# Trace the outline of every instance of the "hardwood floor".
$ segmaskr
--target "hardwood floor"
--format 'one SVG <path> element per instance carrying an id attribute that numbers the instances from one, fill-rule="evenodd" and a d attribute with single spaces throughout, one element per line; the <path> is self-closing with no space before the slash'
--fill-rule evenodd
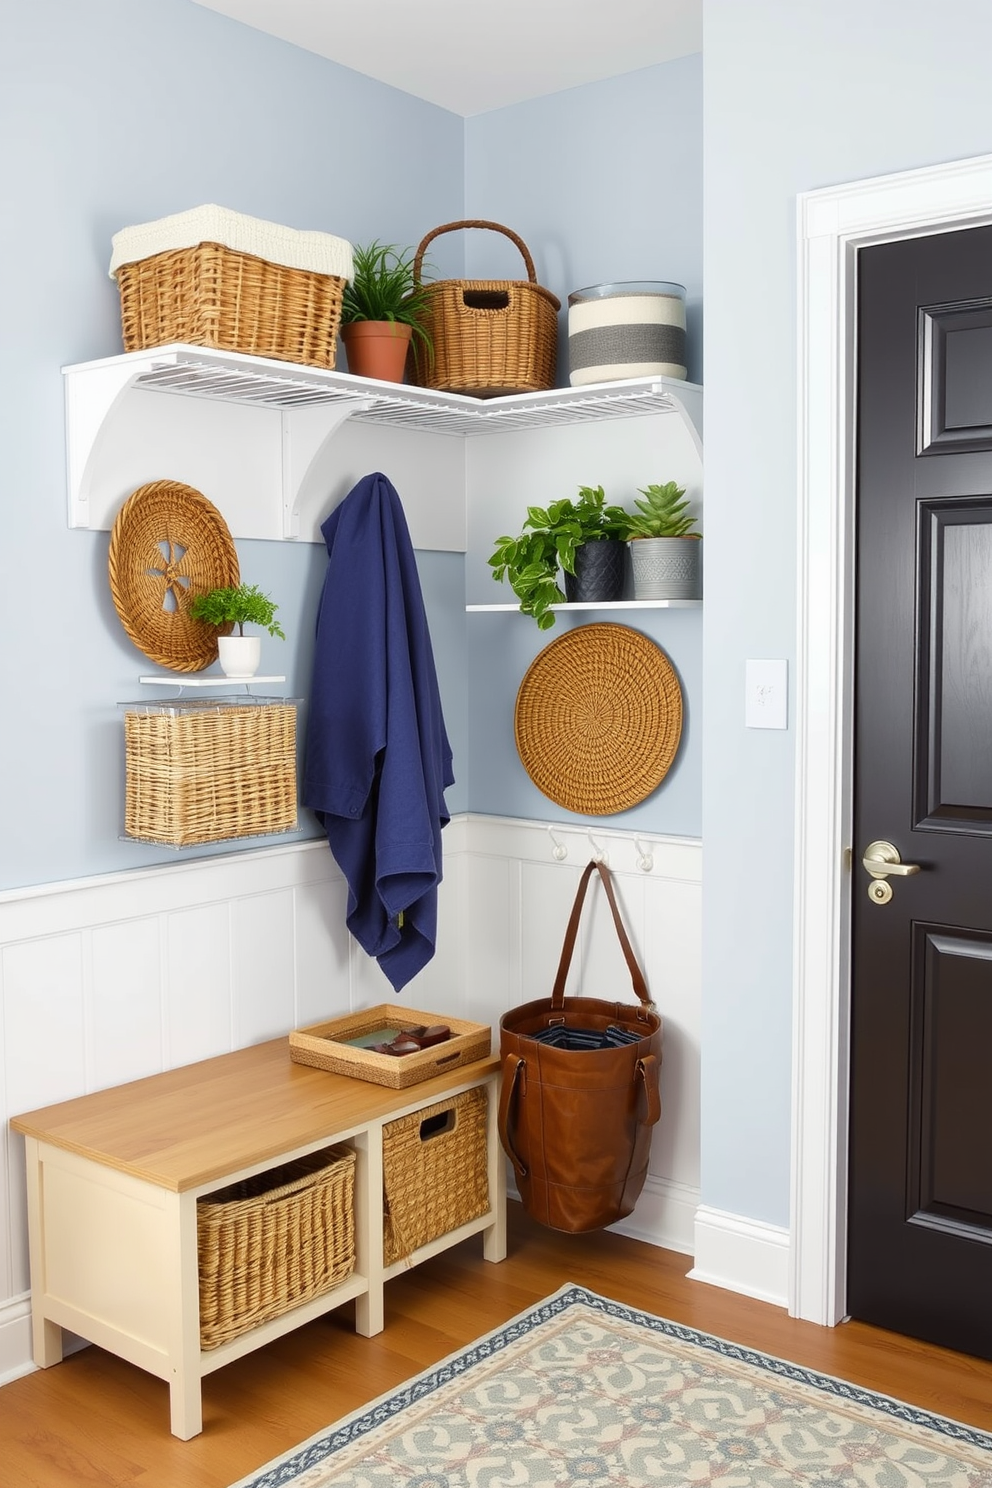
<path id="1" fill-rule="evenodd" d="M 185 1444 L 169 1435 L 167 1385 L 96 1348 L 86 1348 L 50 1370 L 33 1373 L 0 1389 L 0 1482 L 7 1488 L 224 1488 L 367 1401 L 392 1388 L 571 1281 L 631 1305 L 843 1378 L 992 1431 L 992 1363 L 936 1349 L 852 1321 L 830 1330 L 791 1319 L 780 1309 L 686 1279 L 690 1258 L 605 1232 L 569 1237 L 540 1228 L 511 1202 L 508 1258 L 498 1266 L 486 1264 L 478 1236 L 389 1284 L 386 1290 L 386 1328 L 371 1340 L 355 1335 L 350 1305 L 211 1375 L 204 1381 L 204 1432 Z"/>

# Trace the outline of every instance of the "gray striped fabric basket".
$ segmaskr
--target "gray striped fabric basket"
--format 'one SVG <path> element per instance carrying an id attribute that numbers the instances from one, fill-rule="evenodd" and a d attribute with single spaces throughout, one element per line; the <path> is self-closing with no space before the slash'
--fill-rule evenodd
<path id="1" fill-rule="evenodd" d="M 686 356 L 685 289 L 679 284 L 657 281 L 630 282 L 592 286 L 572 293 L 568 298 L 568 345 L 571 386 L 657 375 L 683 380 L 687 377 Z"/>

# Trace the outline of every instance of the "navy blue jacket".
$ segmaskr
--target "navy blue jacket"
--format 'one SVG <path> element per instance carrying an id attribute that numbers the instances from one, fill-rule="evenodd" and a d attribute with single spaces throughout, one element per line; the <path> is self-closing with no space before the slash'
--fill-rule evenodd
<path id="1" fill-rule="evenodd" d="M 313 680 L 308 714 L 302 801 L 315 812 L 326 832 L 329 846 L 348 883 L 347 927 L 366 952 L 376 958 L 397 992 L 433 957 L 436 941 L 437 887 L 442 877 L 441 828 L 449 821 L 443 790 L 453 782 L 451 750 L 444 725 L 432 649 L 412 543 L 400 499 L 387 477 L 378 472 L 362 479 L 322 525 L 329 561 L 318 611 Z"/>

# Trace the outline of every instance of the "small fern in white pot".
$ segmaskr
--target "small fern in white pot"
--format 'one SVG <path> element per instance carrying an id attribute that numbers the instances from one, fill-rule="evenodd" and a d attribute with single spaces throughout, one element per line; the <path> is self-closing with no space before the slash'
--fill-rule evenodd
<path id="1" fill-rule="evenodd" d="M 224 630 L 218 637 L 218 649 L 221 669 L 229 678 L 245 680 L 255 675 L 260 661 L 260 636 L 244 634 L 244 625 L 253 625 L 265 630 L 271 635 L 285 640 L 284 632 L 274 617 L 278 606 L 256 586 L 240 584 L 234 587 L 216 589 L 194 596 L 189 605 L 189 614 L 195 619 Z M 238 634 L 227 633 L 235 626 Z"/>

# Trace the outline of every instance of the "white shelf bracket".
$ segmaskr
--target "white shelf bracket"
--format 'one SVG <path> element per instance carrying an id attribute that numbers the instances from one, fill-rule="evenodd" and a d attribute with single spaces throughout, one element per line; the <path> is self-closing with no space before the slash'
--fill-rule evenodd
<path id="1" fill-rule="evenodd" d="M 700 460 L 703 460 L 703 406 L 702 387 L 687 383 L 680 386 L 676 383 L 666 385 L 666 389 L 679 412 L 692 439 Z"/>
<path id="2" fill-rule="evenodd" d="M 354 412 L 372 407 L 372 399 L 355 399 L 335 405 L 283 409 L 281 413 L 282 484 L 283 498 L 283 536 L 287 539 L 299 539 L 301 532 L 301 512 L 313 506 L 321 507 L 325 504 L 333 470 L 330 457 L 330 449 L 335 434 Z"/>
<path id="3" fill-rule="evenodd" d="M 92 475 L 100 445 L 113 423 L 114 410 L 130 387 L 155 364 L 152 358 L 127 361 L 116 358 L 103 363 L 67 371 L 65 377 L 66 446 L 67 459 L 68 523 L 70 528 L 90 528 L 90 491 Z"/>

